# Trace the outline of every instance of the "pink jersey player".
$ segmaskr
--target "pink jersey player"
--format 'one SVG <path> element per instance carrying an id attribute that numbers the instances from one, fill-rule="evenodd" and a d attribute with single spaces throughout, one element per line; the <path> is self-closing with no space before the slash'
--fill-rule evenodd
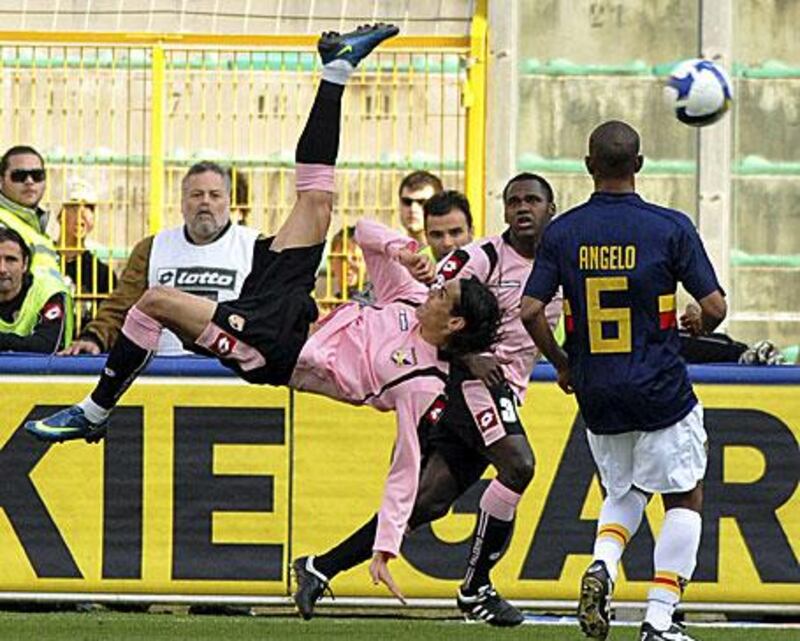
<path id="1" fill-rule="evenodd" d="M 397 435 L 391 467 L 384 491 L 374 549 L 396 555 L 416 496 L 420 459 L 417 427 L 424 414 L 431 409 L 443 392 L 449 364 L 440 359 L 437 348 L 422 338 L 417 310 L 425 310 L 428 288 L 414 280 L 398 260 L 401 249 L 416 253 L 417 243 L 407 237 L 400 237 L 381 225 L 364 219 L 356 224 L 355 241 L 362 249 L 370 279 L 375 289 L 375 306 L 363 306 L 354 302 L 343 305 L 325 317 L 303 348 L 289 384 L 294 389 L 316 393 L 357 405 L 368 404 L 382 411 L 395 410 L 397 414 Z"/>
<path id="2" fill-rule="evenodd" d="M 398 433 L 393 464 L 387 482 L 371 571 L 374 579 L 392 585 L 386 565 L 387 558 L 396 555 L 416 494 L 421 454 L 415 427 L 427 410 L 440 414 L 435 402 L 449 369 L 438 357 L 439 348 L 457 356 L 490 348 L 499 320 L 498 303 L 490 291 L 476 280 L 459 280 L 428 294 L 403 273 L 414 253 L 389 241 L 367 223 L 360 225 L 355 237 L 363 246 L 382 309 L 363 309 L 349 304 L 325 320 L 314 336 L 308 330 L 317 317 L 317 307 L 311 295 L 332 216 L 335 166 L 338 153 L 342 100 L 345 86 L 356 65 L 380 43 L 398 33 L 396 26 L 377 22 L 344 34 L 325 32 L 317 43 L 323 67 L 322 77 L 304 129 L 296 146 L 295 204 L 275 236 L 256 240 L 251 271 L 243 284 L 239 298 L 221 303 L 167 287 L 150 287 L 129 311 L 120 335 L 109 354 L 95 388 L 82 401 L 43 418 L 25 422 L 25 429 L 36 438 L 50 443 L 81 439 L 94 443 L 105 437 L 112 411 L 131 384 L 146 367 L 165 328 L 176 334 L 189 349 L 213 356 L 247 382 L 256 384 L 289 385 L 349 402 L 398 412 Z M 223 169 L 214 163 L 198 163 L 190 168 L 182 183 L 183 200 L 191 203 L 198 216 L 223 217 L 230 205 L 230 184 Z"/>
<path id="3" fill-rule="evenodd" d="M 459 248 L 443 260 L 438 267 L 438 272 L 443 282 L 456 278 L 476 277 L 489 286 L 498 299 L 502 315 L 502 323 L 499 332 L 500 340 L 494 345 L 494 352 L 500 362 L 507 381 L 513 389 L 519 403 L 523 402 L 533 368 L 539 354 L 538 350 L 520 320 L 520 309 L 522 294 L 534 261 L 518 253 L 510 244 L 507 232 L 501 235 L 489 237 Z M 562 310 L 561 297 L 557 297 L 546 307 L 547 319 L 552 329 L 558 323 Z"/>
<path id="4" fill-rule="evenodd" d="M 491 583 L 490 571 L 498 561 L 510 537 L 518 502 L 533 476 L 534 456 L 515 407 L 525 394 L 537 352 L 520 321 L 521 292 L 531 270 L 540 237 L 555 210 L 552 188 L 542 176 L 521 174 L 510 179 L 503 192 L 507 233 L 464 247 L 472 228 L 469 200 L 462 194 L 449 189 L 431 197 L 424 205 L 427 240 L 438 248 L 465 247 L 446 256 L 438 271 L 428 262 L 411 270 L 416 278 L 445 288 L 467 276 L 487 284 L 496 297 L 502 314 L 501 344 L 496 347 L 496 357 L 471 354 L 452 359 L 445 387 L 444 407 L 439 421 L 421 425 L 420 438 L 424 461 L 417 497 L 409 522 L 411 530 L 443 516 L 455 500 L 482 478 L 489 463 L 498 473 L 482 493 L 464 578 L 457 595 L 457 605 L 465 617 L 499 626 L 519 625 L 524 619 L 520 612 L 501 597 Z M 303 618 L 310 618 L 328 583 L 339 573 L 369 558 L 369 546 L 380 523 L 377 515 L 324 554 L 296 558 L 292 565 L 298 585 L 293 597 Z M 550 323 L 555 323 L 560 307 L 556 304 L 550 308 Z M 370 572 L 376 578 L 374 557 Z M 383 580 L 395 594 L 391 581 Z"/>

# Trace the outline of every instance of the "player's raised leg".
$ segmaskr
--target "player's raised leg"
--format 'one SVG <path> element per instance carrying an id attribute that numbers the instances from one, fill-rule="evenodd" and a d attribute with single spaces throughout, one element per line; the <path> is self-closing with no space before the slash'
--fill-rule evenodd
<path id="1" fill-rule="evenodd" d="M 323 65 L 322 78 L 311 113 L 296 150 L 296 180 L 297 200 L 291 213 L 278 232 L 272 245 L 272 250 L 278 252 L 287 248 L 312 246 L 324 242 L 329 227 L 333 200 L 334 168 L 338 151 L 342 96 L 346 82 L 358 64 L 380 43 L 398 33 L 398 27 L 380 23 L 375 25 L 367 25 L 345 34 L 330 32 L 323 34 L 318 43 L 318 49 Z"/>

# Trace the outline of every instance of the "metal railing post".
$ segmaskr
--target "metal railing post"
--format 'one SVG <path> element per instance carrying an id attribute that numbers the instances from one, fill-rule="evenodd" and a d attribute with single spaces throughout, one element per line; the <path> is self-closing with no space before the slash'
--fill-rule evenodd
<path id="1" fill-rule="evenodd" d="M 465 191 L 470 203 L 473 219 L 474 229 L 477 236 L 484 236 L 486 229 L 485 211 L 486 191 L 486 70 L 488 47 L 487 6 L 489 0 L 478 0 L 472 22 L 470 38 L 470 50 L 467 71 L 467 77 L 463 91 L 463 103 L 467 110 L 465 185 Z"/>
<path id="2" fill-rule="evenodd" d="M 151 101 L 149 183 L 149 201 L 148 234 L 154 234 L 161 230 L 163 222 L 164 190 L 164 132 L 165 124 L 164 120 L 165 112 L 164 108 L 165 62 L 164 47 L 157 43 L 152 50 Z"/>

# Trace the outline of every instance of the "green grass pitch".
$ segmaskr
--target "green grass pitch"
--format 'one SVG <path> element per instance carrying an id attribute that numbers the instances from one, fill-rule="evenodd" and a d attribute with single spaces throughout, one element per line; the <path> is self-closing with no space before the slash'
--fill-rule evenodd
<path id="1" fill-rule="evenodd" d="M 16 640 L 33 639 L 40 641 L 139 641 L 178 640 L 201 641 L 291 641 L 296 640 L 389 641 L 395 639 L 405 641 L 459 641 L 507 639 L 535 639 L 539 641 L 580 641 L 586 639 L 575 627 L 524 625 L 514 629 L 502 630 L 478 624 L 465 624 L 454 619 L 395 618 L 323 616 L 306 623 L 295 617 L 274 616 L 238 617 L 213 617 L 178 614 L 130 614 L 95 612 L 91 613 L 0 613 L 0 639 Z M 800 629 L 744 629 L 689 627 L 690 632 L 700 641 L 795 641 L 800 638 Z M 637 627 L 618 627 L 613 629 L 608 641 L 637 640 Z"/>

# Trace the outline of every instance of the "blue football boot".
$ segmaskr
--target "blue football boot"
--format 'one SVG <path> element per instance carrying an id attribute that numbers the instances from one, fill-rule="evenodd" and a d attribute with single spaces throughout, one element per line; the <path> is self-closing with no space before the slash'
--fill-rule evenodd
<path id="1" fill-rule="evenodd" d="M 89 443 L 99 442 L 107 433 L 108 419 L 99 424 L 95 424 L 89 421 L 80 407 L 76 405 L 62 410 L 42 419 L 29 421 L 24 424 L 24 429 L 38 439 L 42 441 L 53 442 L 61 442 L 69 440 L 84 439 Z"/>
<path id="2" fill-rule="evenodd" d="M 340 34 L 336 32 L 326 32 L 322 34 L 318 42 L 318 49 L 323 65 L 339 59 L 345 60 L 355 67 L 378 45 L 385 40 L 399 34 L 399 28 L 391 24 L 377 23 L 373 25 L 364 25 L 351 32 L 344 34 Z"/>

